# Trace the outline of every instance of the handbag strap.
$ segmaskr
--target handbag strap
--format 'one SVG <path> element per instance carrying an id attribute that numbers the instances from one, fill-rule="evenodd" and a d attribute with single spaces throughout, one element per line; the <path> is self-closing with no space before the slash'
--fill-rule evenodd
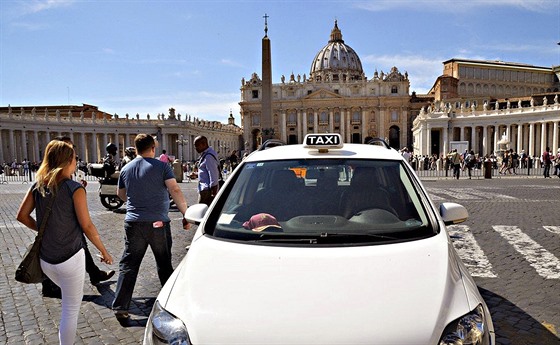
<path id="1" fill-rule="evenodd" d="M 42 238 L 46 224 L 51 212 L 54 201 L 56 199 L 56 195 L 53 193 L 51 196 L 51 198 L 48 203 L 42 220 L 41 225 L 38 230 L 38 235 L 36 235 L 40 238 Z"/>

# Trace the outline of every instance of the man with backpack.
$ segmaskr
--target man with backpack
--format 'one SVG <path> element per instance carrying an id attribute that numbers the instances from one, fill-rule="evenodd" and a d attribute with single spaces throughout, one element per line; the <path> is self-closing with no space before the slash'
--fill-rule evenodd
<path id="1" fill-rule="evenodd" d="M 201 156 L 198 163 L 199 174 L 198 191 L 199 194 L 198 203 L 202 203 L 210 205 L 217 193 L 219 189 L 221 177 L 218 156 L 214 149 L 209 146 L 207 138 L 204 136 L 199 136 L 194 139 L 194 145 L 196 150 Z"/>

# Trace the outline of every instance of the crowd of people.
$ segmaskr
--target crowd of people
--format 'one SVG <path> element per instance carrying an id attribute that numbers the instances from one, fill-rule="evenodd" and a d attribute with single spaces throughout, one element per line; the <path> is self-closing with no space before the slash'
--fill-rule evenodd
<path id="1" fill-rule="evenodd" d="M 482 169 L 483 163 L 488 161 L 492 163 L 492 168 L 498 170 L 498 174 L 503 175 L 514 175 L 518 174 L 518 169 L 542 169 L 544 177 L 549 178 L 551 174 L 560 177 L 560 148 L 555 156 L 548 146 L 542 155 L 538 156 L 533 156 L 529 155 L 523 150 L 519 153 L 512 149 L 506 150 L 499 155 L 495 153 L 482 157 L 471 150 L 465 150 L 460 154 L 455 148 L 445 155 L 440 155 L 434 154 L 430 156 L 426 155 L 412 155 L 406 147 L 399 151 L 408 161 L 415 170 L 426 171 L 453 171 L 453 177 L 459 178 L 460 172 L 467 170 L 470 178 L 472 169 Z"/>

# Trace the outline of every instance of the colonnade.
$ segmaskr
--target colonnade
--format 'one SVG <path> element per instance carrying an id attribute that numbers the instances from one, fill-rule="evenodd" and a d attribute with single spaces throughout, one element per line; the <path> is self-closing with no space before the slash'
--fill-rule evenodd
<path id="1" fill-rule="evenodd" d="M 199 135 L 205 135 L 211 144 L 219 154 L 221 158 L 225 158 L 232 150 L 240 148 L 241 137 L 242 133 L 240 128 L 232 124 L 224 125 L 220 123 L 197 120 L 193 121 L 163 120 L 137 120 L 121 119 L 99 120 L 83 118 L 79 120 L 59 117 L 55 119 L 0 113 L 0 120 L 3 124 L 0 128 L 0 163 L 21 162 L 25 159 L 32 162 L 41 162 L 45 147 L 49 141 L 59 136 L 69 136 L 75 144 L 78 158 L 89 163 L 100 162 L 106 153 L 105 147 L 109 143 L 117 144 L 119 157 L 123 157 L 124 149 L 130 146 L 134 146 L 134 139 L 138 133 L 145 133 L 155 136 L 159 141 L 157 156 L 165 149 L 168 155 L 184 161 L 192 161 L 197 159 L 198 155 L 193 145 L 194 138 Z"/>
<path id="2" fill-rule="evenodd" d="M 322 108 L 314 109 L 310 108 L 302 109 L 283 109 L 274 111 L 273 126 L 280 139 L 287 143 L 301 143 L 307 133 L 340 133 L 345 143 L 361 143 L 368 136 L 387 138 L 389 137 L 390 128 L 399 128 L 398 141 L 400 146 L 406 145 L 407 139 L 407 111 L 395 106 L 395 109 L 399 109 L 396 119 L 391 119 L 390 108 L 332 108 Z M 243 117 L 244 121 L 243 126 L 245 130 L 244 136 L 248 138 L 255 129 L 260 129 L 260 121 L 254 119 L 259 117 L 260 112 L 246 112 Z M 290 136 L 295 137 L 295 142 L 290 140 Z"/>
<path id="3" fill-rule="evenodd" d="M 560 104 L 549 105 L 510 109 L 475 111 L 457 114 L 442 112 L 434 112 L 427 114 L 422 114 L 415 120 L 413 129 L 414 141 L 414 152 L 421 155 L 444 154 L 450 151 L 452 141 L 458 141 L 468 142 L 468 149 L 483 156 L 497 152 L 500 148 L 500 142 L 507 143 L 507 147 L 519 153 L 523 151 L 531 156 L 540 156 L 548 146 L 555 155 L 560 147 Z"/>

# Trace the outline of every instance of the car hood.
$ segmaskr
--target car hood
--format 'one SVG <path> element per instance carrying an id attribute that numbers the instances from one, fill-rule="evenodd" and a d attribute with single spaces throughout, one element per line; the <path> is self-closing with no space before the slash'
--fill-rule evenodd
<path id="1" fill-rule="evenodd" d="M 437 342 L 445 326 L 451 321 L 471 310 L 475 306 L 469 306 L 456 256 L 446 235 L 441 233 L 430 238 L 406 243 L 347 247 L 294 247 L 242 244 L 219 240 L 206 236 L 198 238 L 179 267 L 173 287 L 158 297 L 166 309 L 184 321 L 193 344 L 384 344 L 433 344 Z"/>

